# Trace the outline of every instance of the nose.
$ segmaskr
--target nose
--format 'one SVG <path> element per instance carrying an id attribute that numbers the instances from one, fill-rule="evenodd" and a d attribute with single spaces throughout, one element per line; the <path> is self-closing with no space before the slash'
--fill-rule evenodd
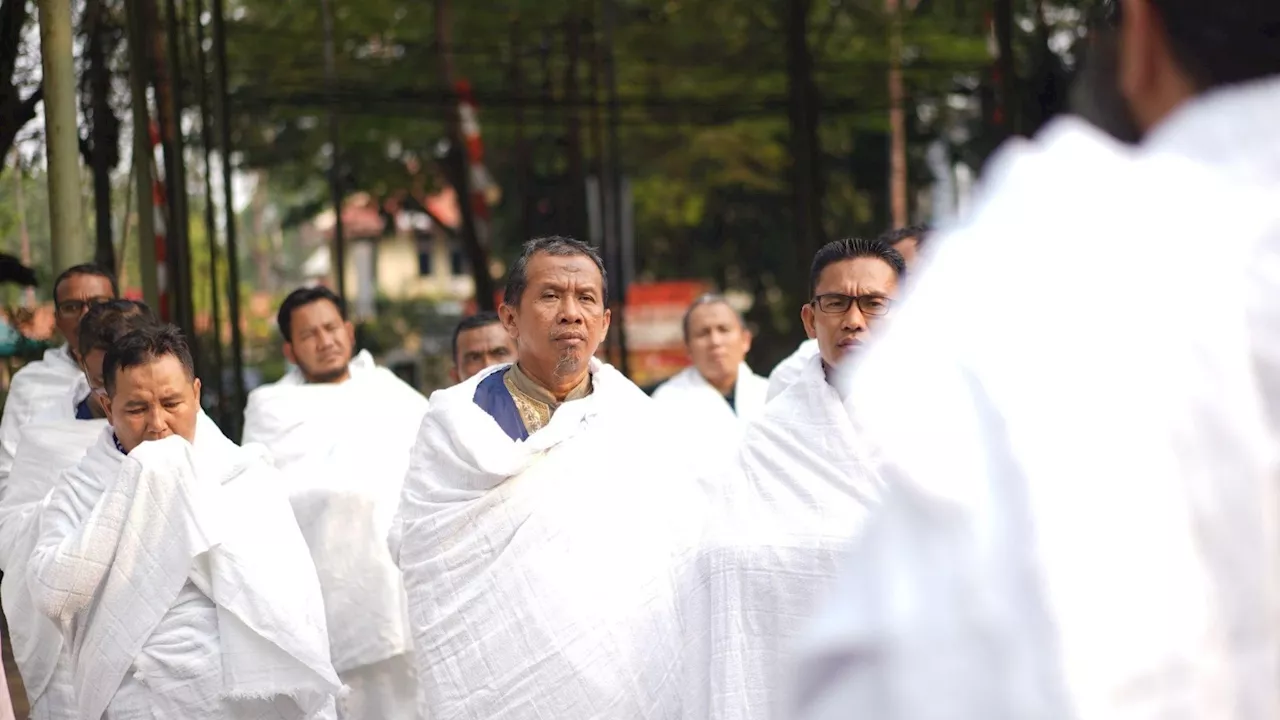
<path id="1" fill-rule="evenodd" d="M 161 406 L 155 405 L 148 414 L 146 432 L 153 434 L 158 434 L 167 430 L 167 422 L 166 415 Z"/>
<path id="2" fill-rule="evenodd" d="M 845 313 L 842 319 L 842 330 L 857 333 L 867 331 L 867 319 L 856 303 L 852 303 L 850 307 L 849 311 Z"/>
<path id="3" fill-rule="evenodd" d="M 577 299 L 570 294 L 566 294 L 560 305 L 560 315 L 559 322 L 562 324 L 581 324 L 584 320 L 581 305 Z"/>

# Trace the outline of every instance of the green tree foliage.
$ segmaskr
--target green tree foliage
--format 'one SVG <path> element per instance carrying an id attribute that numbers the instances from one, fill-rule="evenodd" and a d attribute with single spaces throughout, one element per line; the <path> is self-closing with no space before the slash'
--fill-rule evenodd
<path id="1" fill-rule="evenodd" d="M 702 277 L 750 291 L 758 299 L 752 315 L 763 331 L 757 350 L 768 362 L 787 351 L 799 334 L 798 309 L 806 290 L 800 282 L 812 251 L 798 242 L 791 198 L 795 158 L 789 89 L 798 80 L 813 83 L 817 122 L 816 184 L 823 237 L 876 234 L 889 224 L 888 82 L 891 19 L 877 0 L 826 0 L 811 3 L 803 40 L 812 58 L 812 78 L 798 78 L 788 71 L 788 2 L 752 0 L 617 0 L 618 21 L 612 49 L 617 67 L 621 163 L 634 191 L 637 270 L 641 278 Z M 431 4 L 401 0 L 335 0 L 338 83 L 331 93 L 324 82 L 320 4 L 306 0 L 238 0 L 229 32 L 236 142 L 246 166 L 267 169 L 272 187 L 291 196 L 288 220 L 305 219 L 327 205 L 327 110 L 336 109 L 342 125 L 343 178 L 348 188 L 387 197 L 440 182 L 434 164 L 450 96 L 439 84 L 440 56 Z M 452 3 L 455 74 L 471 81 L 478 101 L 489 168 L 506 192 L 495 218 L 495 246 L 509 255 L 531 231 L 581 229 L 583 191 L 574 175 L 575 157 L 589 175 L 604 141 L 592 121 L 605 114 L 602 79 L 593 67 L 600 45 L 599 3 L 563 0 Z M 967 0 L 903 1 L 902 22 L 913 215 L 926 215 L 913 201 L 931 179 L 922 159 L 930 142 L 944 137 L 955 155 L 979 166 L 997 140 L 1012 131 L 1031 131 L 1058 109 L 1089 0 L 1013 0 L 1018 98 L 1005 110 L 1006 124 L 993 127 L 989 112 L 970 118 L 956 115 L 953 97 L 990 97 L 993 67 L 986 4 Z M 580 128 L 575 144 L 570 128 L 575 118 Z"/>

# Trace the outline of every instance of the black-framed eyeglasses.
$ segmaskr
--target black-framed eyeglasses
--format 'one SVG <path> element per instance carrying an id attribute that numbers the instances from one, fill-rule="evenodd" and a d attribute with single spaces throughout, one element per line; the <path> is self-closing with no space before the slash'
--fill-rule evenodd
<path id="1" fill-rule="evenodd" d="M 57 303 L 57 309 L 60 314 L 66 317 L 76 317 L 83 314 L 96 305 L 107 302 L 112 298 L 102 297 L 93 297 L 95 298 L 65 300 Z"/>
<path id="2" fill-rule="evenodd" d="M 814 297 L 812 304 L 824 313 L 833 314 L 844 314 L 856 303 L 861 313 L 867 316 L 876 317 L 885 315 L 889 310 L 892 301 L 887 297 L 880 295 L 874 295 L 852 296 L 840 293 L 827 293 Z"/>

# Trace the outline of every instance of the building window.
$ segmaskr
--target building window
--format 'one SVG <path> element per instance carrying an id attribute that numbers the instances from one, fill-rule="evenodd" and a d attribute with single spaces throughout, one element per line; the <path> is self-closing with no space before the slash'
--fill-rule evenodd
<path id="1" fill-rule="evenodd" d="M 466 255 L 459 241 L 454 240 L 450 242 L 449 246 L 450 268 L 451 275 L 455 277 L 462 276 L 469 274 L 468 265 L 466 261 Z"/>
<path id="2" fill-rule="evenodd" d="M 418 265 L 418 272 L 420 277 L 428 277 L 433 274 L 434 248 L 433 237 L 428 233 L 415 233 L 416 237 L 416 242 Z"/>

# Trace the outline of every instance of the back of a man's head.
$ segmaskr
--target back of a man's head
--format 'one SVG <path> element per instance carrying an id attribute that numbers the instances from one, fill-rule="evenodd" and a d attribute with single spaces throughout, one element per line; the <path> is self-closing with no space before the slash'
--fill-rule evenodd
<path id="1" fill-rule="evenodd" d="M 79 347 L 82 355 L 87 355 L 95 350 L 104 352 L 110 349 L 116 340 L 134 330 L 158 323 L 158 320 L 145 303 L 131 300 L 119 299 L 94 305 L 89 310 L 81 321 L 79 329 Z"/>
<path id="2" fill-rule="evenodd" d="M 1087 56 L 1071 96 L 1072 110 L 1120 140 L 1135 143 L 1188 100 L 1204 91 L 1280 76 L 1280 3 L 1273 0 L 1107 0 L 1101 20 L 1094 27 Z"/>
<path id="3" fill-rule="evenodd" d="M 1149 2 L 1163 26 L 1174 58 L 1202 89 L 1238 84 L 1280 75 L 1280 3 L 1275 0 L 1121 0 L 1121 16 L 1135 2 Z"/>

